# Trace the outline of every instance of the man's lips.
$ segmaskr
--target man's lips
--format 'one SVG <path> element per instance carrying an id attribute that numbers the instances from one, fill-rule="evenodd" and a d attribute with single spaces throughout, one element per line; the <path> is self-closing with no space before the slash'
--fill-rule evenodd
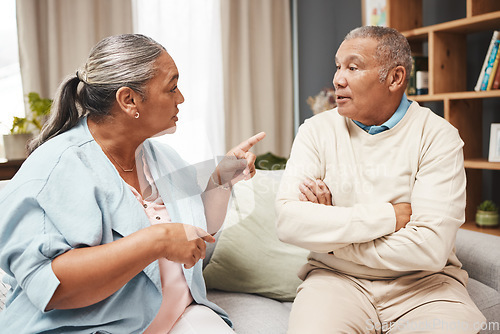
<path id="1" fill-rule="evenodd" d="M 350 97 L 342 95 L 336 95 L 336 100 L 337 102 L 344 101 L 348 101 L 346 100 L 350 99 Z"/>

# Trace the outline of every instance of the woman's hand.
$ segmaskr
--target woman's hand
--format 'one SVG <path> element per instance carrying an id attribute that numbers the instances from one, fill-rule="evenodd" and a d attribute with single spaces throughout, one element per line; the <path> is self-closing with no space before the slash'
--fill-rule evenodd
<path id="1" fill-rule="evenodd" d="M 215 242 L 214 238 L 200 228 L 184 224 L 167 223 L 153 225 L 112 242 L 97 246 L 76 248 L 58 256 L 52 261 L 52 268 L 60 283 L 45 310 L 58 309 L 69 309 L 89 306 L 105 299 L 122 287 L 152 262 L 164 257 L 172 261 L 184 264 L 185 268 L 192 268 L 198 260 L 205 257 L 206 246 L 205 242 Z"/>
<path id="2" fill-rule="evenodd" d="M 248 151 L 254 146 L 254 145 L 263 139 L 266 135 L 263 131 L 251 137 L 238 145 L 229 151 L 219 164 L 212 176 L 214 183 L 221 185 L 225 185 L 227 184 L 231 186 L 243 179 L 247 180 L 251 178 L 255 175 L 255 165 L 256 155 Z"/>
<path id="3" fill-rule="evenodd" d="M 160 227 L 163 234 L 162 240 L 163 242 L 163 257 L 171 261 L 183 264 L 186 269 L 193 267 L 199 260 L 205 258 L 206 250 L 206 246 L 205 242 L 215 243 L 215 238 L 202 229 L 194 226 L 177 223 L 168 223 L 155 225 Z"/>
<path id="4" fill-rule="evenodd" d="M 299 187 L 300 191 L 299 198 L 302 201 L 307 201 L 320 204 L 328 205 L 332 205 L 332 197 L 331 193 L 329 189 L 323 181 L 319 179 L 313 180 L 307 180 L 302 183 Z"/>

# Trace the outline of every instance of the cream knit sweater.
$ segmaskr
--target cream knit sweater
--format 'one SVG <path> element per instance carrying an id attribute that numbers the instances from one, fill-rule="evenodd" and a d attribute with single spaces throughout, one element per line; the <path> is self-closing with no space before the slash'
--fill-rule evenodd
<path id="1" fill-rule="evenodd" d="M 282 179 L 276 202 L 278 235 L 282 241 L 302 247 L 311 251 L 308 263 L 299 275 L 302 279 L 311 270 L 317 267 L 330 268 L 356 277 L 374 279 L 387 279 L 418 272 L 426 273 L 443 271 L 465 283 L 467 276 L 455 254 L 454 244 L 457 230 L 464 223 L 465 195 L 466 182 L 462 149 L 463 143 L 456 129 L 441 117 L 413 102 L 402 120 L 391 129 L 375 135 L 370 135 L 356 125 L 353 121 L 338 114 L 336 109 L 324 112 L 306 121 L 300 128 L 292 148 L 291 155 Z M 299 184 L 306 179 L 322 179 L 331 190 L 333 206 L 299 201 Z M 392 204 L 410 202 L 412 209 L 411 221 L 403 228 L 395 233 L 396 218 Z"/>

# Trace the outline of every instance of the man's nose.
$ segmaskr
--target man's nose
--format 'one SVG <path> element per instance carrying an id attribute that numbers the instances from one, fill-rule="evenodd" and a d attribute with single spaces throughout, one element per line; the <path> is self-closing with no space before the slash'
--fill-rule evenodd
<path id="1" fill-rule="evenodd" d="M 341 70 L 337 70 L 334 75 L 333 80 L 333 85 L 336 90 L 339 87 L 344 87 L 347 85 L 347 81 Z"/>

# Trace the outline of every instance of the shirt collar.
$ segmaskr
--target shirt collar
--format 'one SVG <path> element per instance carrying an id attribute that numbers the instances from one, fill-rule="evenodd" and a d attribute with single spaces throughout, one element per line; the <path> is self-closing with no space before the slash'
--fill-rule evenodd
<path id="1" fill-rule="evenodd" d="M 354 123 L 370 134 L 376 134 L 392 128 L 403 118 L 407 111 L 411 103 L 407 98 L 406 94 L 404 93 L 401 100 L 400 104 L 394 113 L 390 118 L 390 119 L 385 122 L 379 126 L 374 125 L 370 126 L 365 125 L 359 121 L 353 120 Z"/>

